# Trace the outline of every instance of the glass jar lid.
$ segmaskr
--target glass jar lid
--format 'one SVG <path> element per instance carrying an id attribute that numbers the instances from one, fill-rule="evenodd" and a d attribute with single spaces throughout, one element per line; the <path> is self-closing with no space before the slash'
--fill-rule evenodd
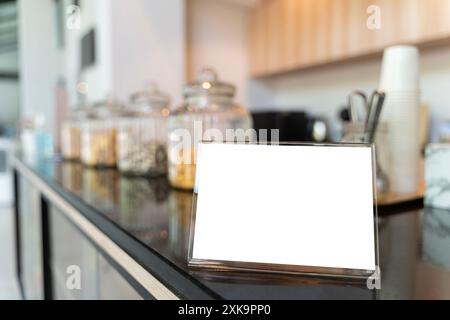
<path id="1" fill-rule="evenodd" d="M 169 110 L 168 106 L 170 102 L 170 98 L 169 95 L 159 90 L 157 85 L 152 82 L 147 84 L 146 85 L 146 89 L 135 93 L 130 96 L 130 110 L 132 114 L 137 115 L 143 115 L 155 113 L 161 113 L 168 116 Z"/>
<path id="2" fill-rule="evenodd" d="M 74 110 L 73 109 L 73 114 L 76 118 L 80 118 L 86 116 L 88 112 L 88 107 L 84 105 L 79 105 L 81 106 L 76 106 Z"/>
<path id="3" fill-rule="evenodd" d="M 117 100 L 113 98 L 107 97 L 105 100 L 94 104 L 89 113 L 93 118 L 102 119 L 118 117 L 124 114 L 125 109 L 123 104 Z"/>
<path id="4" fill-rule="evenodd" d="M 90 106 L 85 104 L 80 104 L 75 106 L 70 110 L 68 118 L 69 120 L 73 120 L 77 121 L 78 120 L 82 120 L 88 118 L 90 114 Z"/>
<path id="5" fill-rule="evenodd" d="M 205 68 L 199 71 L 197 78 L 197 81 L 188 84 L 184 87 L 183 94 L 185 98 L 202 95 L 209 95 L 229 97 L 234 97 L 236 89 L 234 85 L 227 83 L 219 81 L 217 73 L 214 69 L 210 68 Z"/>

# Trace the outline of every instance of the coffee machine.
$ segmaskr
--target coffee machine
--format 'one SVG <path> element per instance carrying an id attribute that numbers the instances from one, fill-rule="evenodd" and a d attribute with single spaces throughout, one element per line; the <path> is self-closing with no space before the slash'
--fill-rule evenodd
<path id="1" fill-rule="evenodd" d="M 260 139 L 258 130 L 263 129 L 279 129 L 279 140 L 282 142 L 309 142 L 320 143 L 327 142 L 329 137 L 329 132 L 327 122 L 323 119 L 319 117 L 316 117 L 306 112 L 302 111 L 256 111 L 252 113 L 254 127 L 258 133 L 258 139 Z"/>

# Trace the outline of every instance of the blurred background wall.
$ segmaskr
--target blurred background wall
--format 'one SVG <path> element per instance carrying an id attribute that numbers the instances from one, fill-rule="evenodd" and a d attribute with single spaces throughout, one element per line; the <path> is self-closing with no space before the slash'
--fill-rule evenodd
<path id="1" fill-rule="evenodd" d="M 19 116 L 18 106 L 20 102 L 22 115 L 44 114 L 49 129 L 53 125 L 57 107 L 56 88 L 63 87 L 67 94 L 67 105 L 73 106 L 83 101 L 93 102 L 103 100 L 107 93 L 124 100 L 133 92 L 139 90 L 147 80 L 157 81 L 163 91 L 171 93 L 173 106 L 182 100 L 181 92 L 183 84 L 194 79 L 198 70 L 205 65 L 215 67 L 222 79 L 236 84 L 238 88 L 237 100 L 252 110 L 265 109 L 302 109 L 337 121 L 337 111 L 346 103 L 348 93 L 356 89 L 370 91 L 377 87 L 380 72 L 381 54 L 262 77 L 251 77 L 249 69 L 250 60 L 248 44 L 250 13 L 264 1 L 253 0 L 135 0 L 131 1 L 121 0 L 18 0 L 17 5 L 19 31 L 17 35 L 20 49 L 0 53 L 0 69 L 15 73 L 20 65 L 20 87 L 17 80 L 0 78 L 1 114 L 5 120 L 16 121 Z M 441 121 L 450 119 L 450 96 L 447 91 L 450 80 L 450 43 L 421 48 L 422 90 L 423 102 L 429 106 L 432 119 Z M 83 38 L 93 29 L 95 33 L 95 64 L 81 67 L 81 49 Z M 67 28 L 68 9 L 73 3 L 80 6 L 80 28 Z M 78 84 L 87 83 L 80 92 Z"/>

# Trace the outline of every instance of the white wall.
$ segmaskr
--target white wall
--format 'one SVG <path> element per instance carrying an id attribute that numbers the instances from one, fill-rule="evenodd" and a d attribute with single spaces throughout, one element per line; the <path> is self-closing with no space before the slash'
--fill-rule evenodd
<path id="1" fill-rule="evenodd" d="M 60 73 L 61 63 L 61 57 L 56 46 L 55 23 L 55 17 L 53 7 L 54 0 L 18 0 L 19 26 L 19 38 L 20 54 L 19 59 L 21 67 L 20 76 L 21 104 L 21 113 L 29 115 L 44 115 L 47 120 L 47 128 L 50 129 L 53 123 L 55 100 L 55 87 Z"/>
<path id="2" fill-rule="evenodd" d="M 122 99 L 128 99 L 130 94 L 142 89 L 146 81 L 155 81 L 161 90 L 171 94 L 173 103 L 178 103 L 181 98 L 182 86 L 185 80 L 185 0 L 166 0 L 162 1 L 156 0 L 111 0 L 112 10 L 112 47 L 114 88 L 117 96 Z"/>
<path id="3" fill-rule="evenodd" d="M 104 99 L 107 94 L 113 93 L 113 85 L 112 72 L 113 66 L 111 49 L 112 45 L 112 23 L 111 19 L 112 11 L 110 0 L 82 0 L 80 3 L 81 10 L 80 21 L 80 29 L 72 29 L 66 28 L 66 45 L 63 53 L 64 59 L 64 72 L 67 82 L 67 86 L 71 106 L 80 103 L 77 91 L 77 84 L 81 81 L 88 82 L 89 90 L 86 96 L 87 102 L 96 102 Z M 94 27 L 96 34 L 96 61 L 95 65 L 88 67 L 80 74 L 81 58 L 81 41 L 83 36 L 92 29 Z M 66 7 L 73 2 L 70 0 L 65 0 Z"/>
<path id="4" fill-rule="evenodd" d="M 103 100 L 108 93 L 124 101 L 128 100 L 130 94 L 142 89 L 145 82 L 152 79 L 159 84 L 160 88 L 173 96 L 176 102 L 181 95 L 181 89 L 185 79 L 185 56 L 184 52 L 185 40 L 185 9 L 183 0 L 150 1 L 146 0 L 135 0 L 131 1 L 121 0 L 81 0 L 81 30 L 66 30 L 66 47 L 65 51 L 66 73 L 71 105 L 79 103 L 75 87 L 80 80 L 88 82 L 89 90 L 86 100 L 91 103 Z M 81 39 L 93 27 L 96 31 L 96 64 L 83 71 L 80 78 L 79 72 L 81 57 Z"/>
<path id="5" fill-rule="evenodd" d="M 80 102 L 76 87 L 80 80 L 88 83 L 89 91 L 86 97 L 86 102 L 97 102 L 104 99 L 107 93 L 126 101 L 130 94 L 141 89 L 146 80 L 154 80 L 160 84 L 161 89 L 171 94 L 175 102 L 181 100 L 182 87 L 185 82 L 185 0 L 135 0 L 131 1 L 121 0 L 81 0 L 81 22 L 79 30 L 65 27 L 65 49 L 57 48 L 54 0 L 19 0 L 20 30 L 19 40 L 22 50 L 20 61 L 22 73 L 21 83 L 22 97 L 22 114 L 32 115 L 43 114 L 48 120 L 49 129 L 53 124 L 55 116 L 55 86 L 62 75 L 66 80 L 70 106 Z M 81 39 L 93 27 L 96 31 L 96 64 L 80 73 L 81 55 Z M 65 9 L 73 2 L 64 0 Z"/>
<path id="6" fill-rule="evenodd" d="M 248 3 L 243 1 L 195 0 L 188 0 L 188 60 L 189 80 L 195 80 L 197 72 L 201 68 L 206 66 L 215 68 L 219 75 L 220 79 L 233 84 L 237 86 L 237 92 L 236 101 L 248 106 L 248 80 L 247 45 L 247 23 Z"/>

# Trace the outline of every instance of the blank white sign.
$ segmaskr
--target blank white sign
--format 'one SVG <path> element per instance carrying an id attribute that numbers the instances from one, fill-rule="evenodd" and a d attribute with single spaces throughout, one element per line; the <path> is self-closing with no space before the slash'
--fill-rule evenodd
<path id="1" fill-rule="evenodd" d="M 198 194 L 192 259 L 238 262 L 245 262 L 368 270 L 375 270 L 375 260 L 373 201 L 372 152 L 371 147 L 296 146 L 246 145 L 232 144 L 199 144 L 197 169 L 196 190 Z"/>

